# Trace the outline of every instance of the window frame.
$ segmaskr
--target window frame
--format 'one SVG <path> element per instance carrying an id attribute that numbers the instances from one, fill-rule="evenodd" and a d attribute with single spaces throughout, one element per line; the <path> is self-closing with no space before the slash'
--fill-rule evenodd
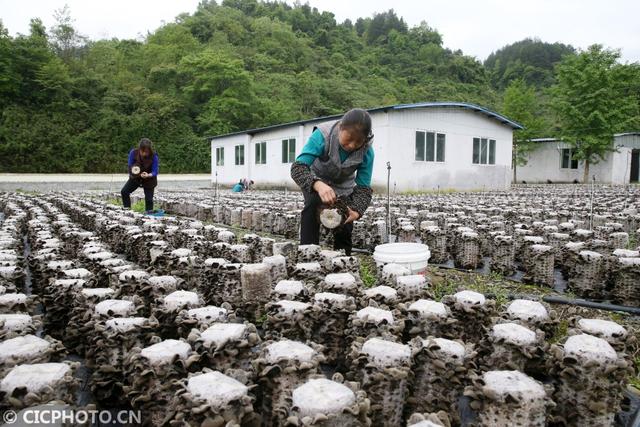
<path id="1" fill-rule="evenodd" d="M 560 169 L 571 170 L 575 170 L 579 169 L 579 161 L 574 158 L 574 150 L 571 148 L 561 148 L 560 157 Z M 565 166 L 565 153 L 568 153 L 567 162 L 567 166 Z"/>
<path id="2" fill-rule="evenodd" d="M 245 152 L 244 148 L 245 146 L 244 144 L 240 144 L 235 146 L 235 165 L 238 166 L 243 166 L 245 163 Z"/>
<path id="3" fill-rule="evenodd" d="M 414 162 L 442 163 L 446 163 L 446 133 L 435 131 L 436 130 L 417 129 L 415 132 L 414 149 Z M 419 150 L 419 135 L 422 134 L 422 141 L 420 144 L 422 145 L 421 150 Z M 422 156 L 418 156 L 419 152 L 422 151 Z"/>
<path id="4" fill-rule="evenodd" d="M 220 147 L 215 147 L 216 153 L 216 166 L 223 167 L 224 167 L 224 146 L 218 146 Z"/>
<path id="5" fill-rule="evenodd" d="M 296 149 L 296 137 L 290 137 L 281 139 L 282 145 L 281 155 L 283 164 L 288 164 L 294 162 L 296 157 L 295 153 Z"/>
<path id="6" fill-rule="evenodd" d="M 496 166 L 496 156 L 497 142 L 495 138 L 479 136 L 474 136 L 472 139 L 472 165 L 489 166 Z"/>
<path id="7" fill-rule="evenodd" d="M 260 141 L 262 142 L 255 143 L 255 164 L 258 165 L 265 165 L 266 163 L 267 144 L 266 141 Z"/>

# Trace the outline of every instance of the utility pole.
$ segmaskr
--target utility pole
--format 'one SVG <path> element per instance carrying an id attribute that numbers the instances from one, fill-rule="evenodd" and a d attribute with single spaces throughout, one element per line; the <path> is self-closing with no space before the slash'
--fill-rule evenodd
<path id="1" fill-rule="evenodd" d="M 590 230 L 593 230 L 593 215 L 594 203 L 595 183 L 596 179 L 595 174 L 592 179 L 591 191 L 590 206 Z"/>
<path id="2" fill-rule="evenodd" d="M 387 172 L 388 170 L 387 179 L 387 242 L 391 241 L 390 240 L 391 228 L 391 223 L 390 200 L 390 180 L 391 166 L 390 162 L 387 162 Z"/>

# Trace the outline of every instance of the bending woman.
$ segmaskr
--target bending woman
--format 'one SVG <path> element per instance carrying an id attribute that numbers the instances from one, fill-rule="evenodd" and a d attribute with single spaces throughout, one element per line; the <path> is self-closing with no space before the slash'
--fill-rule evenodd
<path id="1" fill-rule="evenodd" d="M 143 187 L 145 198 L 145 211 L 149 212 L 153 211 L 153 202 L 154 190 L 157 185 L 157 178 L 159 167 L 159 159 L 152 147 L 152 141 L 147 138 L 142 138 L 137 149 L 132 149 L 129 153 L 128 163 L 129 179 L 123 187 L 121 192 L 123 207 L 130 208 L 131 204 L 130 194 L 135 191 L 138 187 Z"/>
<path id="2" fill-rule="evenodd" d="M 372 195 L 371 182 L 374 159 L 372 144 L 373 135 L 370 115 L 363 109 L 354 109 L 347 112 L 340 121 L 320 124 L 312 134 L 291 168 L 291 177 L 302 190 L 305 203 L 301 215 L 300 244 L 319 244 L 319 223 L 317 213 L 321 205 L 333 205 L 339 197 L 343 199 L 348 207 L 348 216 L 344 225 L 334 230 L 334 249 L 344 249 L 347 255 L 351 255 L 353 221 L 361 218 L 371 201 Z"/>

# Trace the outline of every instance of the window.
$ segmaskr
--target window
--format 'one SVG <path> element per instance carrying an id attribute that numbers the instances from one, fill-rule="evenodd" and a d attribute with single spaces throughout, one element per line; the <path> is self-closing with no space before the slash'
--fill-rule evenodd
<path id="1" fill-rule="evenodd" d="M 216 166 L 224 166 L 224 147 L 217 147 L 216 150 Z"/>
<path id="2" fill-rule="evenodd" d="M 441 162 L 445 162 L 445 153 L 446 139 L 445 134 L 421 131 L 416 131 L 415 148 L 415 161 Z"/>
<path id="3" fill-rule="evenodd" d="M 578 160 L 574 158 L 573 150 L 568 148 L 563 148 L 565 149 L 561 149 L 561 168 L 566 169 L 578 169 Z"/>
<path id="4" fill-rule="evenodd" d="M 482 138 L 473 138 L 473 155 L 472 160 L 473 164 L 484 164 L 495 165 L 495 159 L 496 141 L 492 139 Z"/>
<path id="5" fill-rule="evenodd" d="M 235 165 L 244 165 L 244 145 L 237 145 L 239 146 L 235 146 Z"/>
<path id="6" fill-rule="evenodd" d="M 255 144 L 255 163 L 258 164 L 266 164 L 266 142 L 262 142 Z"/>
<path id="7" fill-rule="evenodd" d="M 295 160 L 295 156 L 296 142 L 295 138 L 288 139 L 282 139 L 282 163 L 291 163 Z"/>

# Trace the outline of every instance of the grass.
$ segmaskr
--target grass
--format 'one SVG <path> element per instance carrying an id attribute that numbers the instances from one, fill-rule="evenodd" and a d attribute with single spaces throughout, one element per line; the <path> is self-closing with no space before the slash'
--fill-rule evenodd
<path id="1" fill-rule="evenodd" d="M 261 327 L 263 326 L 267 319 L 267 313 L 263 313 L 261 316 L 256 319 L 255 324 L 256 326 Z"/>
<path id="2" fill-rule="evenodd" d="M 633 250 L 635 250 L 638 246 L 639 245 L 638 241 L 638 237 L 636 233 L 634 232 L 633 232 L 629 234 L 629 241 L 626 249 Z"/>
<path id="3" fill-rule="evenodd" d="M 459 193 L 480 193 L 492 190 L 489 190 L 480 188 L 465 190 L 459 190 L 451 188 L 440 188 L 442 189 L 422 190 L 408 190 L 400 192 L 396 195 L 405 196 L 432 195 L 456 194 Z M 386 195 L 386 187 L 384 192 Z"/>
<path id="4" fill-rule="evenodd" d="M 360 264 L 360 276 L 363 281 L 365 287 L 368 288 L 375 286 L 377 280 L 376 277 L 376 266 L 374 260 L 369 256 L 359 256 Z"/>
<path id="5" fill-rule="evenodd" d="M 17 188 L 15 191 L 16 193 L 28 195 L 38 195 L 39 193 L 38 191 L 32 190 L 25 190 L 21 188 Z"/>
<path id="6" fill-rule="evenodd" d="M 634 364 L 635 368 L 636 376 L 631 378 L 629 384 L 633 387 L 640 391 L 640 357 L 636 357 L 634 360 Z"/>
<path id="7" fill-rule="evenodd" d="M 568 320 L 566 319 L 561 319 L 559 322 L 554 335 L 549 340 L 549 344 L 554 344 L 559 342 L 564 338 L 567 336 L 568 330 Z"/>
<path id="8" fill-rule="evenodd" d="M 132 204 L 131 209 L 135 212 L 140 213 L 144 213 L 145 211 L 145 204 L 144 200 L 138 200 L 138 201 Z M 121 199 L 115 198 L 111 199 L 107 199 L 107 203 L 118 206 L 122 206 L 122 202 Z"/>
<path id="9" fill-rule="evenodd" d="M 432 283 L 432 291 L 434 295 L 434 299 L 437 301 L 441 301 L 444 296 L 454 294 L 458 289 L 459 285 L 460 284 L 448 277 L 446 277 L 441 280 L 434 280 Z"/>

